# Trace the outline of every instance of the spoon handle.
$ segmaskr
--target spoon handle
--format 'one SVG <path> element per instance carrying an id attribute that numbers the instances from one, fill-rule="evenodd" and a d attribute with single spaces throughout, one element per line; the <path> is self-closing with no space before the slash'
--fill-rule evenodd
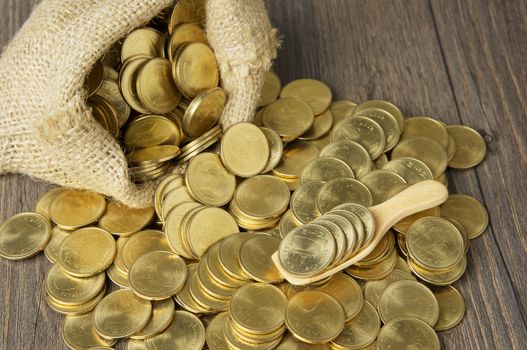
<path id="1" fill-rule="evenodd" d="M 434 180 L 427 180 L 415 184 L 404 190 L 390 199 L 376 206 L 369 208 L 375 220 L 376 228 L 371 242 L 365 246 L 355 255 L 343 263 L 319 275 L 306 277 L 298 277 L 290 274 L 282 267 L 278 258 L 278 252 L 274 253 L 272 257 L 273 261 L 284 278 L 294 285 L 303 285 L 316 282 L 324 279 L 354 264 L 370 254 L 390 227 L 405 217 L 441 204 L 448 198 L 448 191 L 446 187 L 440 183 Z"/>

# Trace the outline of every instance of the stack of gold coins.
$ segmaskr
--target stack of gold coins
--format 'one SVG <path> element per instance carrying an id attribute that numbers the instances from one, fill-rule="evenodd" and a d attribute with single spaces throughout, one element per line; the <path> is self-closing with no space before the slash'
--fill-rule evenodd
<path id="1" fill-rule="evenodd" d="M 98 107 L 101 122 L 110 132 L 123 123 L 123 140 L 137 181 L 163 176 L 173 162 L 189 162 L 185 174 L 166 174 L 156 189 L 153 208 L 132 209 L 92 192 L 57 188 L 41 197 L 34 212 L 15 215 L 0 226 L 0 256 L 14 260 L 29 258 L 42 250 L 52 263 L 45 286 L 47 304 L 66 317 L 62 331 L 63 340 L 71 349 L 110 348 L 121 339 L 127 340 L 127 349 L 202 349 L 206 342 L 209 350 L 238 349 L 381 349 L 418 347 L 439 350 L 437 331 L 449 330 L 461 321 L 466 310 L 462 295 L 451 285 L 465 272 L 469 241 L 481 235 L 489 221 L 484 205 L 472 197 L 453 193 L 443 205 L 410 216 L 395 224 L 368 256 L 349 268 L 310 285 L 297 286 L 285 281 L 270 257 L 277 252 L 282 266 L 295 276 L 315 276 L 349 259 L 371 241 L 376 225 L 368 208 L 383 202 L 412 184 L 429 179 L 445 182 L 445 166 L 462 169 L 477 165 L 485 156 L 485 144 L 478 132 L 463 126 L 447 126 L 428 117 L 403 118 L 399 108 L 386 101 L 368 101 L 359 105 L 347 100 L 332 102 L 331 90 L 322 82 L 304 78 L 283 86 L 274 72 L 267 75 L 254 125 L 242 122 L 223 131 L 215 123 L 225 101 L 224 92 L 215 86 L 217 77 L 211 73 L 201 79 L 185 70 L 183 61 L 194 60 L 213 72 L 211 52 L 197 20 L 202 14 L 201 2 L 181 0 L 154 20 L 152 27 L 168 26 L 172 35 L 166 53 L 159 44 L 159 31 L 146 27 L 131 33 L 122 44 L 113 46 L 103 60 L 103 85 L 110 89 L 107 79 L 136 81 L 120 91 L 139 113 L 126 122 L 126 109 Z M 162 92 L 180 96 L 176 107 L 167 112 L 171 98 L 151 99 L 153 90 L 161 80 L 173 87 Z M 174 82 L 147 72 L 169 67 L 161 56 L 169 57 Z M 92 76 L 92 103 L 104 104 L 103 91 Z M 121 75 L 109 68 L 128 51 Z M 217 153 L 204 152 L 221 140 Z M 142 50 L 154 50 L 147 55 L 133 56 Z M 100 66 L 91 75 L 100 75 Z"/>
<path id="2" fill-rule="evenodd" d="M 220 80 L 217 61 L 213 51 L 208 44 L 206 36 L 201 25 L 204 21 L 204 6 L 202 1 L 195 4 L 187 1 L 182 2 L 166 9 L 147 26 L 133 31 L 113 45 L 100 62 L 95 65 L 86 82 L 93 116 L 112 137 L 123 142 L 130 165 L 129 170 L 135 182 L 144 182 L 162 177 L 173 167 L 175 158 L 180 163 L 186 162 L 221 139 L 221 129 L 216 125 L 226 103 L 226 94 L 219 85 Z"/>

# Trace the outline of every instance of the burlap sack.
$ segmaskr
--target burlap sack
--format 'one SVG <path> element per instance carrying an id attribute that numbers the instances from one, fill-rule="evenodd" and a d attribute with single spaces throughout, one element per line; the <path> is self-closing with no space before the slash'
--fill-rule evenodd
<path id="1" fill-rule="evenodd" d="M 135 28 L 148 22 L 161 10 L 171 4 L 174 0 L 43 0 L 35 10 L 0 58 L 0 173 L 15 172 L 25 174 L 60 185 L 93 190 L 110 196 L 130 206 L 140 207 L 151 203 L 154 184 L 136 186 L 130 181 L 125 156 L 119 145 L 96 122 L 86 104 L 87 98 L 83 83 L 92 66 L 113 43 Z M 224 87 L 229 95 L 229 100 L 221 120 L 224 126 L 251 119 L 258 99 L 264 71 L 269 68 L 276 51 L 275 31 L 271 27 L 262 0 L 206 0 L 206 29 L 209 41 L 218 58 Z"/>

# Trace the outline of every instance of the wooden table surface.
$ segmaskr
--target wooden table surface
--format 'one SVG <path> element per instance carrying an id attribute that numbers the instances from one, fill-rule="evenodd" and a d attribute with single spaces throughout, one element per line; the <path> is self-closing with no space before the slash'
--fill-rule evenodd
<path id="1" fill-rule="evenodd" d="M 487 141 L 488 153 L 485 161 L 476 168 L 466 171 L 449 171 L 450 191 L 474 196 L 484 202 L 490 214 L 490 225 L 484 235 L 472 242 L 468 258 L 469 265 L 464 276 L 456 285 L 465 297 L 468 312 L 461 324 L 452 330 L 439 333 L 444 349 L 526 349 L 527 333 L 527 233 L 526 197 L 527 144 L 527 1 L 520 0 L 267 0 L 272 22 L 279 28 L 283 42 L 276 68 L 284 82 L 303 77 L 311 77 L 323 80 L 331 86 L 337 99 L 347 98 L 358 102 L 374 98 L 392 101 L 408 116 L 429 115 L 451 124 L 462 123 L 478 130 Z M 0 261 L 0 350 L 42 349 L 66 349 L 60 338 L 61 317 L 48 308 L 44 299 L 43 284 L 45 273 L 50 265 L 41 254 L 32 260 L 20 262 Z M 36 201 L 50 186 L 20 175 L 0 175 L 0 222 L 18 212 L 33 210 Z M 5 46 L 30 13 L 37 0 L 0 0 L 0 46 Z"/>

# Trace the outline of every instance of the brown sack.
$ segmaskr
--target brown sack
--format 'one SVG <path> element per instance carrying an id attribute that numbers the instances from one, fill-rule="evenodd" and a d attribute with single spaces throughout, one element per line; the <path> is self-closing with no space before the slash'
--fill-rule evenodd
<path id="1" fill-rule="evenodd" d="M 119 145 L 94 119 L 86 103 L 87 97 L 83 84 L 93 65 L 112 44 L 135 28 L 148 22 L 159 12 L 171 4 L 174 0 L 43 0 L 34 10 L 32 15 L 0 57 L 0 173 L 18 172 L 64 186 L 88 189 L 110 196 L 128 205 L 137 207 L 150 205 L 154 183 L 137 186 L 130 181 L 127 161 Z M 206 28 L 208 39 L 218 58 L 224 87 L 229 95 L 229 100 L 221 119 L 223 126 L 252 119 L 265 72 L 269 69 L 276 52 L 276 33 L 271 27 L 262 0 L 206 0 Z"/>

